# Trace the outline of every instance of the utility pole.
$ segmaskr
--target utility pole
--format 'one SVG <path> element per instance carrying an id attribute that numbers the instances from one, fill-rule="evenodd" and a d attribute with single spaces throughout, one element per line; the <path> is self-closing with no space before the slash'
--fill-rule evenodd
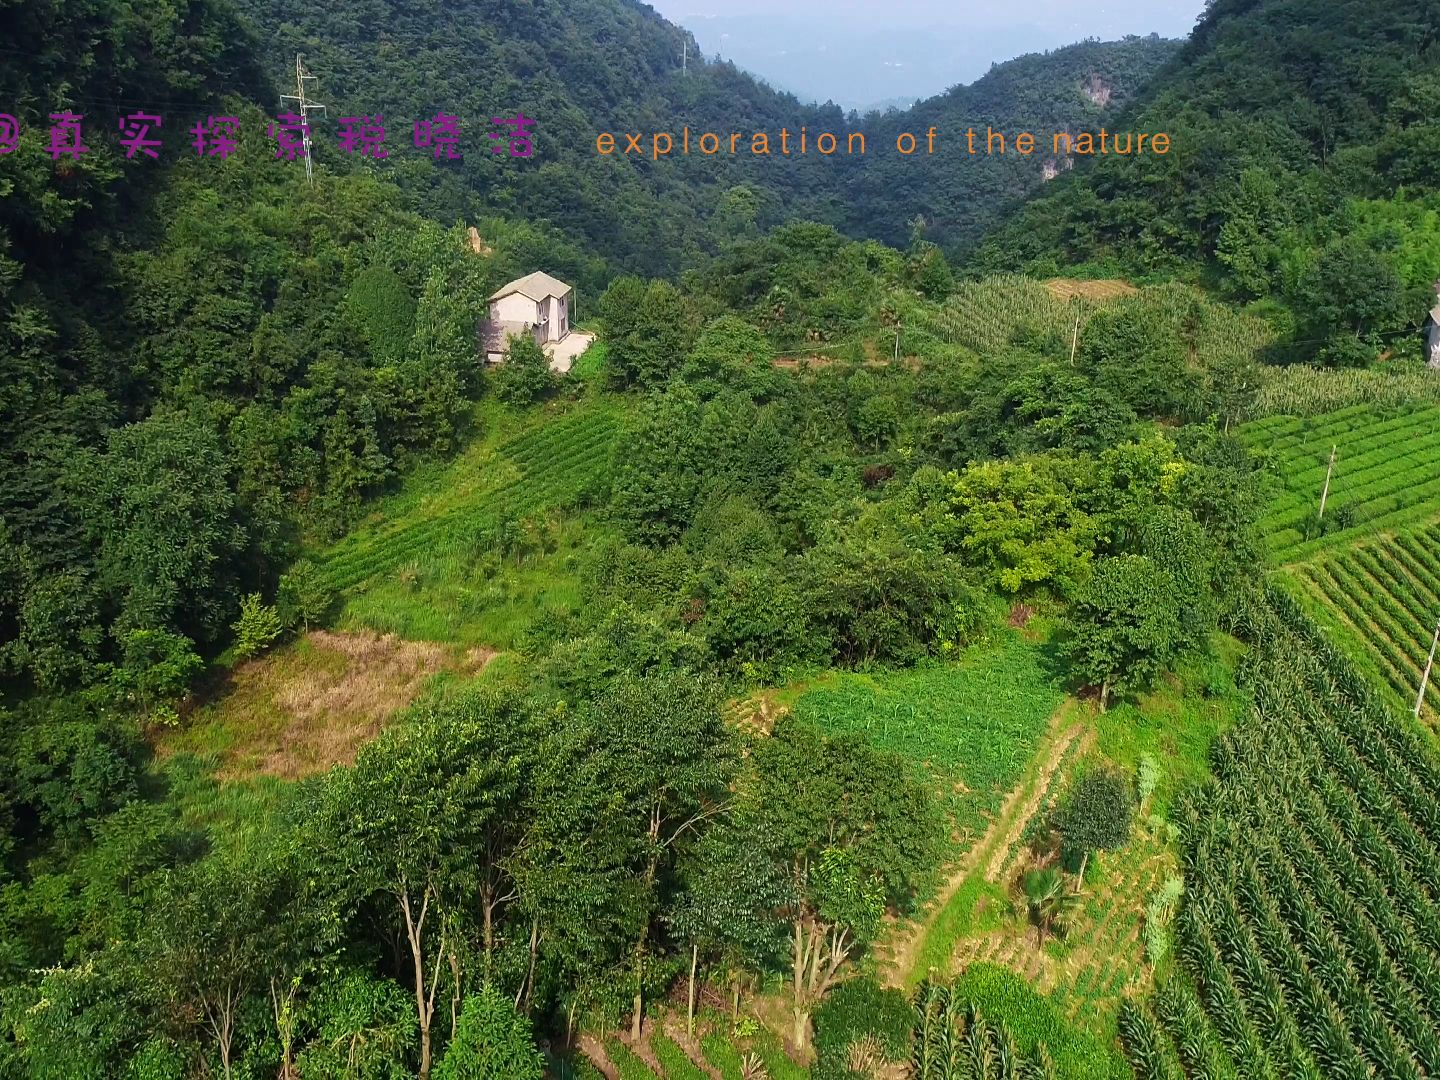
<path id="1" fill-rule="evenodd" d="M 1418 721 L 1426 689 L 1436 652 L 1437 646 L 1440 642 L 1440 622 L 1438 620 L 1426 664 L 1422 674 L 1419 691 L 1414 708 L 1414 715 Z"/>
<path id="2" fill-rule="evenodd" d="M 1074 328 L 1072 336 L 1072 347 L 1070 355 L 1070 365 L 1073 366 L 1076 351 L 1078 344 L 1078 333 L 1080 322 L 1080 317 L 1077 313 L 1075 320 Z"/>
<path id="3" fill-rule="evenodd" d="M 1327 469 L 1327 473 L 1322 491 L 1317 517 L 1317 521 L 1322 519 L 1329 488 L 1335 460 L 1337 447 L 1332 444 L 1332 449 L 1329 459 L 1329 463 Z"/>
<path id="4" fill-rule="evenodd" d="M 318 81 L 316 77 L 307 73 L 303 65 L 303 56 L 297 53 L 295 67 L 296 95 L 281 95 L 281 102 L 292 101 L 296 103 L 301 120 L 307 181 L 313 184 L 313 166 L 312 143 L 310 135 L 309 116 L 311 111 L 325 112 L 326 107 L 309 99 L 306 90 L 306 81 Z"/>
<path id="5" fill-rule="evenodd" d="M 682 40 L 682 75 L 688 75 L 688 37 Z"/>

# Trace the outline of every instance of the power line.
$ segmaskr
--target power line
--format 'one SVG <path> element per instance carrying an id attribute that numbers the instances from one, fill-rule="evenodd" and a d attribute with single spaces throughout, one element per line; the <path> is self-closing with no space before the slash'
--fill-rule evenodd
<path id="1" fill-rule="evenodd" d="M 307 73 L 303 65 L 303 56 L 297 52 L 295 65 L 296 79 L 296 95 L 281 95 L 282 108 L 286 101 L 294 101 L 298 103 L 304 152 L 307 181 L 313 184 L 313 166 L 309 120 L 310 111 L 325 112 L 326 106 L 309 100 L 306 91 L 306 81 L 318 81 L 317 77 Z"/>

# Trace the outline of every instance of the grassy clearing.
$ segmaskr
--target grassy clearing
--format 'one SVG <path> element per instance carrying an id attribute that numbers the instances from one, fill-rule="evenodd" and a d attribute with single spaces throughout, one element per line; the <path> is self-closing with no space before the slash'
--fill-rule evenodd
<path id="1" fill-rule="evenodd" d="M 1022 1051 L 1033 1052 L 1037 1044 L 1043 1042 L 1054 1060 L 1058 1075 L 1071 1080 L 1119 1080 L 1133 1075 L 1113 1040 L 1079 1030 L 1069 1024 L 1055 1004 L 1010 970 L 994 964 L 976 963 L 966 970 L 956 982 L 956 990 L 966 1001 L 973 1002 L 983 1014 L 1005 1020 Z"/>
<path id="2" fill-rule="evenodd" d="M 155 745 L 161 759 L 184 754 L 210 763 L 219 780 L 247 779 L 258 776 L 296 779 L 348 761 L 401 709 L 449 676 L 470 676 L 484 669 L 493 655 L 490 651 L 448 647 L 375 634 L 313 631 L 300 640 L 226 672 L 226 682 L 187 718 L 182 728 L 159 735 Z"/>
<path id="3" fill-rule="evenodd" d="M 534 619 L 544 611 L 571 611 L 579 604 L 578 555 L 605 527 L 581 508 L 604 483 L 623 408 L 617 400 L 594 393 L 580 402 L 556 402 L 521 416 L 496 411 L 487 433 L 452 462 L 420 471 L 397 493 L 381 501 L 360 527 L 317 557 L 332 585 L 346 597 L 339 624 L 346 629 L 366 628 L 408 639 L 513 649 Z"/>
<path id="4" fill-rule="evenodd" d="M 1001 970 L 1005 976 L 986 975 L 984 985 L 1001 988 L 991 1005 L 1041 1017 L 1031 1028 L 1051 1031 L 1046 1044 L 1076 1047 L 1071 1066 L 1056 1058 L 1062 1076 L 1128 1076 L 1113 1038 L 1121 999 L 1152 984 L 1153 975 L 1143 952 L 1144 915 L 1147 901 L 1178 866 L 1164 818 L 1177 791 L 1207 774 L 1209 745 L 1246 707 L 1229 674 L 1242 646 L 1232 639 L 1217 634 L 1212 657 L 1194 659 L 1154 692 L 1100 714 L 1091 705 L 1070 701 L 1056 715 L 1027 768 L 982 837 L 961 860 L 949 889 L 927 920 L 880 952 L 890 982 L 910 988 L 923 978 Z M 1041 943 L 1029 919 L 1018 881 L 1033 859 L 1028 842 L 1075 772 L 1101 759 L 1132 774 L 1146 754 L 1160 765 L 1159 783 L 1144 806 L 1131 839 L 1122 849 L 1093 855 L 1080 902 L 1065 935 Z M 1026 998 L 1018 1004 L 1005 996 L 1014 993 Z"/>
<path id="5" fill-rule="evenodd" d="M 505 660 L 488 651 L 406 641 L 375 634 L 315 631 L 260 658 L 232 668 L 178 729 L 157 733 L 152 783 L 168 788 L 187 825 L 206 830 L 217 843 L 236 847 L 265 842 L 274 835 L 272 821 L 295 790 L 293 781 L 348 761 L 400 711 L 417 699 L 472 680 L 508 677 Z"/>
<path id="6" fill-rule="evenodd" d="M 582 553 L 606 528 L 589 514 L 561 515 L 557 513 L 528 521 L 529 544 L 519 554 L 501 555 L 492 548 L 440 547 L 413 559 L 391 573 L 375 577 L 347 600 L 340 625 L 351 628 L 367 628 L 413 640 L 450 642 L 501 649 L 516 649 L 528 627 L 544 612 L 572 612 L 580 607 L 581 591 L 578 569 Z"/>
<path id="7" fill-rule="evenodd" d="M 187 753 L 154 763 L 150 782 L 168 789 L 170 802 L 179 807 L 182 822 L 189 828 L 205 832 L 213 844 L 230 851 L 241 852 L 272 843 L 275 834 L 273 822 L 296 792 L 295 783 L 272 776 L 254 776 L 241 780 L 221 781 L 214 776 L 218 760 L 212 755 L 204 757 Z"/>
<path id="8" fill-rule="evenodd" d="M 1028 823 L 1045 810 L 1057 789 L 1062 767 L 1089 744 L 1082 713 L 1072 700 L 1057 712 L 1025 773 L 997 811 L 986 833 L 966 851 L 928 913 L 881 952 L 892 982 L 911 990 L 926 976 L 944 977 L 952 968 L 952 960 L 963 941 L 1003 926 L 1003 914 L 1011 907 L 1006 887 L 1008 869 L 1018 856 Z"/>
<path id="9" fill-rule="evenodd" d="M 1241 643 L 1228 635 L 1216 634 L 1211 641 L 1215 656 L 1193 658 L 1181 664 L 1174 677 L 1150 693 L 1140 695 L 1135 702 L 1124 702 L 1093 718 L 1098 750 L 1104 758 L 1134 774 L 1143 755 L 1151 755 L 1160 766 L 1161 776 L 1147 811 L 1165 816 L 1174 797 L 1185 785 L 1203 779 L 1209 772 L 1209 748 L 1215 736 L 1232 724 L 1246 708 L 1245 699 L 1236 692 L 1232 671 L 1243 650 Z"/>
<path id="10" fill-rule="evenodd" d="M 881 674 L 831 672 L 809 683 L 793 700 L 793 713 L 827 731 L 863 733 L 878 747 L 901 754 L 923 770 L 941 793 L 952 821 L 956 846 L 972 843 L 1032 757 L 1048 720 L 1063 696 L 1047 673 L 1043 649 L 1011 633 L 980 647 L 975 647 L 956 662 Z"/>

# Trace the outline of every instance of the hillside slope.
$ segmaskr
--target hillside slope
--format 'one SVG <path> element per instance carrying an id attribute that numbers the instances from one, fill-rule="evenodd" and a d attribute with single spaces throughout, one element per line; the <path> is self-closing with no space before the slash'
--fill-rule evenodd
<path id="1" fill-rule="evenodd" d="M 1349 336 L 1365 346 L 1334 345 L 1332 362 L 1359 363 L 1421 320 L 1434 299 L 1429 287 L 1440 272 L 1440 225 L 1436 215 L 1433 149 L 1440 137 L 1440 54 L 1435 33 L 1440 7 L 1434 0 L 1407 0 L 1378 4 L 1357 0 L 1221 0 L 1210 5 L 1182 52 L 1119 119 L 1123 130 L 1167 131 L 1174 147 L 1165 157 L 1096 158 L 1000 227 L 988 241 L 983 260 L 988 267 L 1048 271 L 1068 263 L 1100 263 L 1131 272 L 1155 271 L 1213 276 L 1236 299 L 1279 298 L 1293 313 L 1298 337 L 1315 343 Z"/>
<path id="2" fill-rule="evenodd" d="M 1061 174 L 1074 163 L 1052 154 L 1054 132 L 1096 130 L 1118 113 L 1177 52 L 1181 44 L 1153 36 L 1113 42 L 1088 41 L 1048 52 L 1026 55 L 993 67 L 980 79 L 919 103 L 910 109 L 873 118 L 865 127 L 877 151 L 858 166 L 847 162 L 845 227 L 851 234 L 870 236 L 900 247 L 907 240 L 910 218 L 923 216 L 926 237 L 950 250 L 966 247 L 1001 220 L 1012 204 L 1043 186 L 1048 167 Z M 924 133 L 933 126 L 939 133 L 934 158 L 900 156 L 892 150 L 901 132 Z M 964 134 L 973 127 L 980 148 L 989 127 L 1006 135 L 1009 146 L 1004 154 L 971 156 Z M 1013 137 L 1024 130 L 1036 136 L 1037 150 L 1027 157 L 1014 152 Z"/>

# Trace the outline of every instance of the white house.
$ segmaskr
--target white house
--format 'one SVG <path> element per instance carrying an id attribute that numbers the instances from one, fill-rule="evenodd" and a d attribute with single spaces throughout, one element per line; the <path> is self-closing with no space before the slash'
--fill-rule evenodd
<path id="1" fill-rule="evenodd" d="M 530 334 L 549 356 L 552 370 L 567 372 L 573 361 L 593 340 L 592 335 L 571 331 L 571 321 L 574 291 L 571 286 L 541 271 L 536 271 L 506 284 L 490 296 L 488 318 L 481 328 L 482 343 L 488 363 L 502 362 L 509 337 Z"/>
<path id="2" fill-rule="evenodd" d="M 1436 281 L 1435 285 L 1437 294 L 1437 302 L 1430 312 L 1424 326 L 1427 363 L 1431 369 L 1440 370 L 1440 281 Z"/>

